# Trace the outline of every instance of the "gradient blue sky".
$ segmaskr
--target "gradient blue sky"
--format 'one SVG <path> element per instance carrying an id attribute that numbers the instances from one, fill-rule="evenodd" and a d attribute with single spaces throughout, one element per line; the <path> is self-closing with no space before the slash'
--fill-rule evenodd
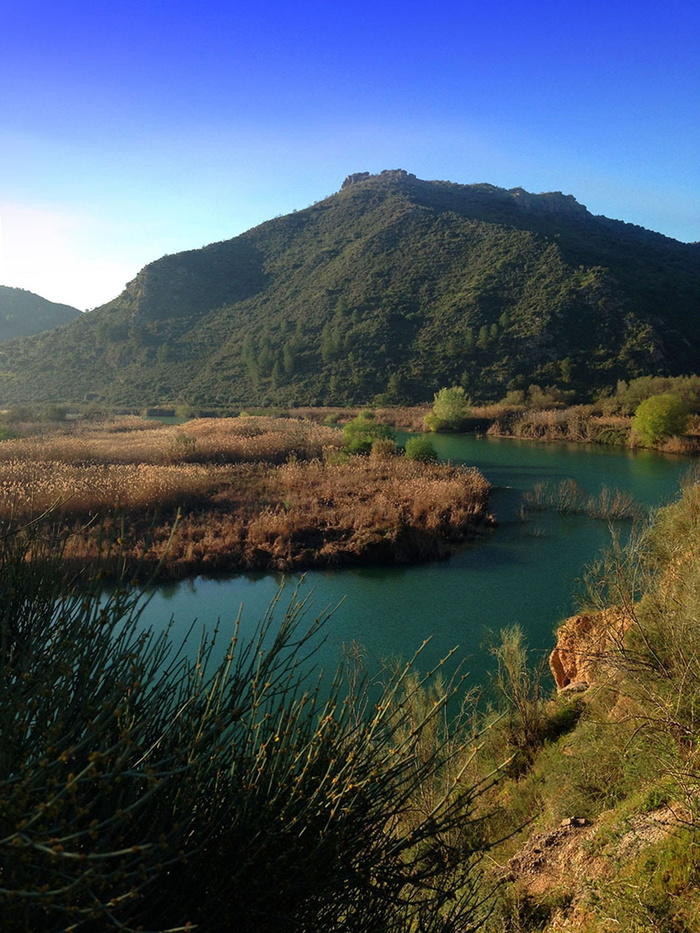
<path id="1" fill-rule="evenodd" d="M 112 299 L 144 264 L 162 255 L 231 237 L 276 215 L 300 209 L 336 191 L 348 173 L 401 167 L 425 178 L 569 192 L 593 212 L 635 223 L 686 241 L 700 240 L 700 5 L 694 0 L 585 0 L 497 0 L 429 2 L 283 2 L 148 0 L 2 0 L 0 7 L 0 284 L 18 286 L 85 309 Z"/>

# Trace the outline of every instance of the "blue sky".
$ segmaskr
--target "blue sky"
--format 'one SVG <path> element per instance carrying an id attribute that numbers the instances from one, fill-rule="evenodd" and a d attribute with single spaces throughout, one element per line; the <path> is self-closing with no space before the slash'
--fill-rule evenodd
<path id="1" fill-rule="evenodd" d="M 686 241 L 700 240 L 700 13 L 694 0 L 550 2 L 498 0 L 397 3 L 390 0 L 324 3 L 233 0 L 119 0 L 4 0 L 0 10 L 0 283 L 30 289 L 48 298 L 88 309 L 113 298 L 142 266 L 162 255 L 228 238 L 272 217 L 305 207 L 337 190 L 348 173 L 401 167 L 425 178 L 569 192 L 594 213 L 632 222 Z"/>

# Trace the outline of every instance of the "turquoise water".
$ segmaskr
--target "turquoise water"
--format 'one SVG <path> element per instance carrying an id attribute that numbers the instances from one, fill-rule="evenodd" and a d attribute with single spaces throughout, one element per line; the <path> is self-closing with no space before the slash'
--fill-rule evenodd
<path id="1" fill-rule="evenodd" d="M 307 572 L 302 581 L 299 575 L 237 575 L 227 580 L 196 579 L 156 590 L 144 612 L 144 622 L 160 628 L 174 615 L 173 637 L 178 640 L 195 621 L 211 630 L 218 620 L 224 640 L 242 606 L 244 633 L 252 630 L 283 582 L 290 594 L 301 581 L 301 594 L 310 597 L 312 615 L 336 606 L 325 630 L 325 641 L 318 654 L 319 663 L 332 669 L 341 661 L 347 645 L 359 645 L 370 670 L 377 670 L 384 659 L 410 655 L 428 638 L 419 666 L 426 670 L 456 645 L 474 681 L 479 681 L 491 666 L 486 644 L 488 633 L 516 623 L 522 626 L 534 651 L 549 652 L 557 624 L 576 610 L 576 589 L 585 567 L 611 539 L 607 523 L 580 516 L 535 515 L 529 523 L 518 520 L 521 494 L 537 483 L 573 479 L 590 494 L 598 493 L 603 486 L 623 489 L 647 506 L 661 505 L 677 497 L 679 480 L 689 468 L 689 461 L 656 453 L 579 445 L 540 444 L 518 440 L 445 435 L 430 437 L 441 458 L 477 466 L 494 487 L 490 506 L 499 526 L 476 543 L 465 545 L 447 561 L 408 567 L 353 569 Z"/>

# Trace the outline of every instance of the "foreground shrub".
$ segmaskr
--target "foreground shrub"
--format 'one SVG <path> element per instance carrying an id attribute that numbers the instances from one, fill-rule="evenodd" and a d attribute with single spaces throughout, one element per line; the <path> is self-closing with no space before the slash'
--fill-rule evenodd
<path id="1" fill-rule="evenodd" d="M 482 844 L 470 811 L 478 790 L 462 780 L 468 757 L 463 744 L 448 737 L 445 711 L 452 689 L 436 692 L 427 705 L 416 702 L 427 684 L 409 663 L 392 673 L 380 693 L 371 695 L 360 671 L 327 685 L 310 678 L 308 661 L 321 619 L 304 625 L 305 603 L 294 593 L 281 620 L 274 605 L 249 643 L 241 642 L 234 622 L 227 652 L 217 664 L 215 641 L 204 639 L 194 660 L 139 623 L 140 599 L 124 584 L 103 595 L 96 564 L 86 573 L 66 578 L 60 559 L 61 543 L 42 530 L 6 528 L 0 538 L 0 911 L 6 931 L 206 930 L 217 931 L 345 930 L 368 931 L 471 929 L 478 925 L 481 900 L 477 870 Z"/>

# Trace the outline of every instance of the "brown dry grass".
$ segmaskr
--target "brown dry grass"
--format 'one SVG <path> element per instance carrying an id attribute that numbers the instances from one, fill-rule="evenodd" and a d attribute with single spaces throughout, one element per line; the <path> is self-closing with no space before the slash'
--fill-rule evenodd
<path id="1" fill-rule="evenodd" d="M 341 447 L 342 440 L 337 431 L 330 427 L 297 420 L 266 417 L 246 417 L 215 419 L 198 419 L 176 426 L 144 421 L 136 417 L 126 417 L 110 422 L 89 423 L 81 422 L 50 428 L 38 428 L 32 436 L 5 441 L 0 444 L 0 462 L 16 459 L 60 462 L 72 464 L 167 464 L 181 462 L 213 463 L 266 461 L 281 463 L 291 454 L 301 457 L 318 457 L 325 447 Z"/>
<path id="2" fill-rule="evenodd" d="M 374 409 L 376 421 L 394 428 L 419 432 L 425 430 L 424 419 L 431 409 L 431 405 L 425 405 L 391 407 Z M 299 408 L 293 410 L 296 416 L 318 422 L 335 422 L 343 424 L 355 418 L 363 408 L 319 407 L 317 408 Z"/>
<path id="3" fill-rule="evenodd" d="M 595 414 L 591 407 L 582 405 L 561 409 L 533 409 L 518 411 L 514 409 L 497 416 L 487 433 L 496 436 L 513 436 L 524 439 L 580 443 L 607 443 L 626 446 L 629 442 L 630 426 L 631 418 L 622 415 L 612 416 Z"/>
<path id="4" fill-rule="evenodd" d="M 399 456 L 343 458 L 339 452 L 341 435 L 332 428 L 300 420 L 246 417 L 233 419 L 199 419 L 180 426 L 147 425 L 136 419 L 50 431 L 0 444 L 0 520 L 23 520 L 49 509 L 73 532 L 65 556 L 79 562 L 107 549 L 119 550 L 149 573 L 160 564 L 159 574 L 170 577 L 247 568 L 284 570 L 294 568 L 374 562 L 401 562 L 443 556 L 452 543 L 463 540 L 488 519 L 484 511 L 489 486 L 478 472 L 408 461 Z"/>
<path id="5" fill-rule="evenodd" d="M 175 576 L 198 571 L 218 571 L 238 567 L 280 570 L 374 562 L 391 563 L 444 556 L 449 543 L 464 540 L 485 517 L 483 510 L 489 487 L 479 474 L 436 465 L 426 468 L 398 457 L 387 463 L 357 457 L 345 463 L 292 461 L 276 468 L 241 467 L 210 498 L 204 507 L 192 509 L 173 529 L 170 521 L 160 526 L 146 546 L 143 527 L 138 556 L 150 565 L 164 559 L 167 574 Z"/>

